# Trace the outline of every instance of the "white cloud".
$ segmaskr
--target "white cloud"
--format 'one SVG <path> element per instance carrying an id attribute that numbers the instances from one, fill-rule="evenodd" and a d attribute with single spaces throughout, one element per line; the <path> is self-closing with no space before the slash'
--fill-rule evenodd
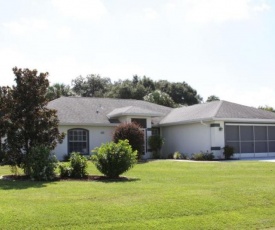
<path id="1" fill-rule="evenodd" d="M 150 8 L 147 8 L 143 10 L 144 15 L 145 19 L 150 20 L 154 20 L 158 18 L 158 14 L 155 10 Z"/>
<path id="2" fill-rule="evenodd" d="M 65 16 L 80 20 L 98 20 L 105 16 L 107 12 L 107 10 L 101 0 L 52 0 L 52 3 L 54 7 L 56 7 L 59 12 Z"/>
<path id="3" fill-rule="evenodd" d="M 32 19 L 22 18 L 18 20 L 20 21 L 16 21 L 3 23 L 3 26 L 9 30 L 12 33 L 16 35 L 23 35 L 28 33 L 32 33 L 34 31 L 45 30 L 49 28 L 49 25 L 47 20 L 37 19 Z"/>
<path id="4" fill-rule="evenodd" d="M 64 26 L 60 28 L 59 28 L 56 34 L 57 39 L 63 40 L 68 39 L 72 36 L 72 31 L 70 27 L 68 26 Z"/>
<path id="5" fill-rule="evenodd" d="M 253 11 L 257 12 L 261 12 L 265 11 L 270 10 L 270 6 L 266 3 L 262 3 L 261 5 L 257 5 L 253 7 Z"/>
<path id="6" fill-rule="evenodd" d="M 227 21 L 241 20 L 245 20 L 250 18 L 252 13 L 256 11 L 261 11 L 262 12 L 269 9 L 269 5 L 265 2 L 261 2 L 261 4 L 252 4 L 250 0 L 187 0 L 185 5 L 186 9 L 185 19 L 188 21 L 200 23 L 207 23 L 211 22 L 220 23 Z"/>

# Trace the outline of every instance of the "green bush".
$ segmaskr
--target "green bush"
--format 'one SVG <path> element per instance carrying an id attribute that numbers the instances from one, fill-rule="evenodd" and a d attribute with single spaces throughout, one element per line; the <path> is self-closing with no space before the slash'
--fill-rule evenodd
<path id="1" fill-rule="evenodd" d="M 71 168 L 70 163 L 66 162 L 67 163 L 61 163 L 59 166 L 60 177 L 64 178 L 71 177 L 72 173 L 72 166 Z"/>
<path id="2" fill-rule="evenodd" d="M 192 160 L 201 161 L 210 161 L 214 159 L 214 156 L 212 152 L 199 152 L 201 153 L 196 153 L 192 154 L 192 158 L 191 158 Z"/>
<path id="3" fill-rule="evenodd" d="M 180 152 L 176 151 L 173 155 L 173 159 L 182 159 L 182 154 Z"/>
<path id="4" fill-rule="evenodd" d="M 55 177 L 55 170 L 58 164 L 58 162 L 56 158 L 51 152 L 49 148 L 42 146 L 36 146 L 38 147 L 33 147 L 29 153 L 26 157 L 26 161 L 28 161 L 23 164 L 23 168 L 26 175 L 30 176 L 31 179 L 36 180 L 44 181 L 53 180 Z"/>
<path id="5" fill-rule="evenodd" d="M 234 148 L 230 146 L 226 145 L 223 149 L 224 150 L 223 154 L 224 154 L 225 159 L 230 159 L 234 154 Z"/>
<path id="6" fill-rule="evenodd" d="M 133 151 L 131 145 L 130 145 L 128 140 L 120 140 L 116 143 L 112 142 L 103 144 L 99 147 L 94 149 L 93 151 L 95 154 L 91 156 L 92 161 L 100 172 L 104 174 L 106 176 L 110 178 L 117 178 L 122 174 L 134 166 L 137 162 L 137 150 Z"/>
<path id="7" fill-rule="evenodd" d="M 157 135 L 152 135 L 154 136 L 150 136 L 148 140 L 148 143 L 151 148 L 153 152 L 153 158 L 155 159 L 159 159 L 160 157 L 160 150 L 164 142 L 164 140 L 161 136 Z"/>
<path id="8" fill-rule="evenodd" d="M 86 157 L 82 156 L 80 153 L 76 152 L 72 152 L 70 155 L 69 162 L 63 163 L 59 165 L 60 176 L 63 177 L 82 178 L 87 176 L 88 174 L 87 169 L 88 165 Z"/>
<path id="9" fill-rule="evenodd" d="M 142 154 L 144 150 L 144 134 L 139 125 L 135 123 L 123 123 L 116 127 L 116 128 L 113 135 L 113 141 L 118 144 L 119 140 L 125 140 L 127 139 L 133 150 L 137 150 L 138 154 L 138 158 L 140 159 Z"/>

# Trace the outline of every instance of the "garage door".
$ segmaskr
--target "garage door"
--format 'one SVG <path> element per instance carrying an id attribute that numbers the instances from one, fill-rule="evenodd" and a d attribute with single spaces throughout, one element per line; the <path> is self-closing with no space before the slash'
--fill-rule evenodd
<path id="1" fill-rule="evenodd" d="M 275 125 L 249 124 L 225 124 L 225 144 L 234 147 L 234 153 L 246 154 L 253 153 L 255 157 L 257 157 L 257 153 L 275 153 Z"/>

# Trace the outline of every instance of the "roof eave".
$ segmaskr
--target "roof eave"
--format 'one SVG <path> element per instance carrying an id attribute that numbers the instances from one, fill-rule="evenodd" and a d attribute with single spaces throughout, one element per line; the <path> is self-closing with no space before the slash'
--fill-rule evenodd
<path id="1" fill-rule="evenodd" d="M 173 122 L 165 122 L 163 123 L 161 122 L 157 125 L 162 126 L 170 126 L 181 125 L 188 124 L 204 122 L 210 122 L 214 120 L 216 120 L 212 117 L 209 118 L 195 119 L 183 121 Z"/>
<path id="2" fill-rule="evenodd" d="M 120 124 L 121 123 L 64 123 L 60 122 L 59 125 L 62 126 L 92 126 L 103 127 L 101 126 L 108 127 L 114 127 Z"/>
<path id="3" fill-rule="evenodd" d="M 251 123 L 275 123 L 275 119 L 268 119 L 252 118 L 249 119 L 245 118 L 215 118 L 215 120 L 219 121 L 230 122 L 234 122 Z"/>
<path id="4" fill-rule="evenodd" d="M 107 117 L 110 118 L 116 118 L 124 116 L 132 116 L 147 117 L 159 117 L 163 116 L 163 114 L 157 113 L 148 114 L 144 113 L 117 113 L 119 114 L 109 115 L 108 113 Z"/>

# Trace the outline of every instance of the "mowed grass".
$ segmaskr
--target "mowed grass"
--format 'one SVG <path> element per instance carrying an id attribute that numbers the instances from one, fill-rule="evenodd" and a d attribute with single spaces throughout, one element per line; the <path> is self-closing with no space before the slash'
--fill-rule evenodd
<path id="1" fill-rule="evenodd" d="M 0 229 L 270 229 L 275 228 L 275 163 L 265 162 L 256 162 L 250 161 L 193 163 L 163 160 L 165 161 L 153 161 L 137 165 L 125 175 L 132 180 L 126 182 L 66 181 L 51 182 L 13 181 L 6 181 L 0 180 Z M 10 174 L 9 168 L 3 165 L 0 169 L 0 175 Z M 95 175 L 100 175 L 93 165 L 89 163 L 89 173 Z"/>

